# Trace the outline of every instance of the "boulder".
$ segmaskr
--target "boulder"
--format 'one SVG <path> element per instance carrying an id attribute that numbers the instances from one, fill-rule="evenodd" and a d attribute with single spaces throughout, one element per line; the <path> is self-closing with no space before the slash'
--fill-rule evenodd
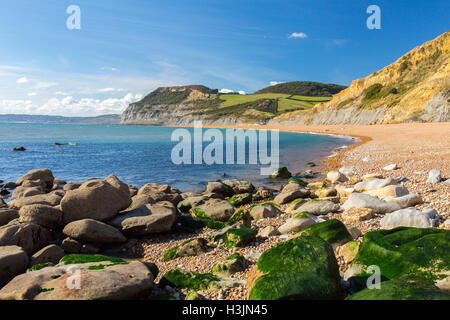
<path id="1" fill-rule="evenodd" d="M 221 182 L 210 182 L 207 184 L 206 193 L 214 193 L 222 195 L 224 197 L 228 197 L 233 195 L 234 193 L 233 189 L 228 185 Z"/>
<path id="2" fill-rule="evenodd" d="M 320 198 L 329 197 L 333 197 L 337 195 L 337 190 L 334 188 L 321 188 L 314 191 L 315 195 Z"/>
<path id="3" fill-rule="evenodd" d="M 245 285 L 245 281 L 232 278 L 222 278 L 214 274 L 210 273 L 201 273 L 186 271 L 177 268 L 166 272 L 158 284 L 163 287 L 167 286 L 190 289 L 195 290 L 218 290 L 226 288 L 230 288 Z"/>
<path id="4" fill-rule="evenodd" d="M 205 203 L 193 208 L 192 211 L 194 216 L 201 218 L 205 218 L 213 220 L 222 221 L 228 221 L 235 211 L 235 207 L 226 200 L 216 199 L 208 199 Z"/>
<path id="5" fill-rule="evenodd" d="M 122 233 L 115 228 L 107 224 L 91 219 L 82 219 L 70 223 L 65 226 L 63 230 L 64 235 L 69 237 L 83 242 L 96 243 L 105 243 L 103 244 L 118 243 L 125 242 L 126 240 Z"/>
<path id="6" fill-rule="evenodd" d="M 224 180 L 223 183 L 231 188 L 235 194 L 250 193 L 254 193 L 252 192 L 256 189 L 255 188 L 250 182 L 243 180 Z"/>
<path id="7" fill-rule="evenodd" d="M 62 220 L 62 212 L 55 208 L 47 205 L 37 204 L 27 205 L 20 208 L 19 213 L 19 222 L 26 223 L 34 223 L 43 227 L 51 229 L 55 229 L 61 226 Z"/>
<path id="8" fill-rule="evenodd" d="M 212 267 L 211 272 L 220 276 L 224 277 L 228 277 L 237 272 L 240 272 L 245 270 L 245 258 L 242 256 L 236 253 L 233 254 L 226 258 L 224 262 L 216 264 Z"/>
<path id="9" fill-rule="evenodd" d="M 354 275 L 363 274 L 369 266 L 374 265 L 380 266 L 381 275 L 389 279 L 395 279 L 408 274 L 435 281 L 442 280 L 443 273 L 450 270 L 450 259 L 447 258 L 450 251 L 450 231 L 430 228 L 422 228 L 400 227 L 395 229 L 385 230 L 379 230 L 366 233 L 364 236 L 361 248 L 352 265 L 355 270 Z"/>
<path id="10" fill-rule="evenodd" d="M 338 211 L 340 207 L 340 205 L 327 200 L 323 200 L 313 199 L 301 205 L 294 213 L 299 212 L 307 212 L 314 215 L 318 216 L 319 215 L 326 215 L 330 213 Z"/>
<path id="11" fill-rule="evenodd" d="M 363 208 L 351 207 L 343 212 L 341 215 L 342 220 L 343 220 L 350 223 L 359 222 L 371 219 L 372 218 L 374 214 L 374 210 L 370 208 Z"/>
<path id="12" fill-rule="evenodd" d="M 343 174 L 337 171 L 330 171 L 327 173 L 327 177 L 326 179 L 332 183 L 337 183 L 344 182 L 348 181 L 348 178 Z"/>
<path id="13" fill-rule="evenodd" d="M 432 184 L 434 184 L 440 182 L 442 180 L 441 173 L 439 170 L 431 170 L 429 173 L 429 174 L 428 178 L 426 182 Z"/>
<path id="14" fill-rule="evenodd" d="M 360 208 L 368 208 L 372 209 L 376 213 L 380 213 L 380 214 L 392 212 L 398 210 L 402 208 L 399 204 L 395 203 L 390 203 L 380 199 L 376 197 L 371 196 L 367 194 L 359 193 L 351 193 L 347 201 L 342 205 L 342 209 L 347 210 L 353 207 Z"/>
<path id="15" fill-rule="evenodd" d="M 355 191 L 358 192 L 362 192 L 370 190 L 379 189 L 380 189 L 389 185 L 396 185 L 397 183 L 396 179 L 390 178 L 386 178 L 388 179 L 375 179 L 367 180 L 357 183 L 354 187 Z"/>
<path id="16" fill-rule="evenodd" d="M 53 267 L 49 267 L 19 275 L 15 278 L 7 285 L 0 290 L 0 300 L 6 299 L 25 300 L 120 300 L 137 298 L 148 295 L 153 285 L 153 276 L 151 272 L 144 263 L 134 261 L 129 263 L 125 262 L 115 262 L 106 261 L 102 262 L 78 263 L 71 265 L 59 264 Z M 77 287 L 77 279 L 79 282 Z"/>
<path id="17" fill-rule="evenodd" d="M 270 190 L 266 188 L 262 187 L 258 187 L 256 192 L 253 196 L 253 201 L 259 201 L 263 200 L 270 199 L 273 197 L 273 192 Z"/>
<path id="18" fill-rule="evenodd" d="M 30 171 L 16 181 L 16 185 L 21 186 L 24 181 L 31 180 L 39 180 L 43 182 L 46 188 L 51 189 L 54 183 L 54 178 L 51 170 L 47 169 L 35 169 Z"/>
<path id="19" fill-rule="evenodd" d="M 450 294 L 441 290 L 432 283 L 428 281 L 412 276 L 405 276 L 400 278 L 382 282 L 380 290 L 373 290 L 366 288 L 346 298 L 346 300 L 425 300 L 450 300 Z"/>
<path id="20" fill-rule="evenodd" d="M 277 228 L 274 227 L 269 225 L 259 231 L 257 235 L 258 237 L 267 238 L 272 236 L 276 236 L 280 234 L 280 233 Z"/>
<path id="21" fill-rule="evenodd" d="M 196 256 L 207 252 L 208 247 L 207 246 L 207 241 L 202 238 L 192 238 L 194 239 L 189 239 L 185 241 L 179 245 L 171 248 L 165 251 L 164 256 L 164 261 L 168 261 L 180 257 Z"/>
<path id="22" fill-rule="evenodd" d="M 380 224 L 383 229 L 391 229 L 402 226 L 407 227 L 427 228 L 436 227 L 439 222 L 439 216 L 437 212 L 433 209 L 429 209 L 422 211 L 415 208 L 408 208 L 404 209 L 401 209 L 388 214 L 380 220 Z"/>
<path id="23" fill-rule="evenodd" d="M 83 183 L 81 182 L 73 182 L 65 184 L 63 189 L 66 191 L 73 190 L 75 190 L 79 188 Z"/>
<path id="24" fill-rule="evenodd" d="M 275 197 L 274 202 L 277 204 L 284 204 L 292 201 L 299 198 L 305 198 L 309 196 L 310 196 L 310 191 L 297 183 L 290 182 L 282 190 L 280 194 L 279 194 Z"/>
<path id="25" fill-rule="evenodd" d="M 309 214 L 305 212 L 295 214 L 292 218 L 286 220 L 286 222 L 278 228 L 278 232 L 281 234 L 287 234 L 300 231 L 310 226 L 315 223 L 315 221 Z"/>
<path id="26" fill-rule="evenodd" d="M 288 204 L 285 210 L 285 212 L 291 214 L 297 210 L 301 205 L 307 202 L 307 200 L 305 199 L 299 198 L 294 200 Z"/>
<path id="27" fill-rule="evenodd" d="M 247 280 L 248 292 L 248 300 L 278 300 L 282 299 L 309 300 L 338 299 L 342 298 L 340 283 L 339 268 L 332 249 L 328 243 L 321 238 L 305 236 L 280 243 L 265 251 L 258 260 L 257 264 L 250 273 Z"/>
<path id="28" fill-rule="evenodd" d="M 69 238 L 65 238 L 62 242 L 61 246 L 63 250 L 67 253 L 71 253 L 76 254 L 80 253 L 85 254 L 94 254 L 99 252 L 101 248 L 97 245 L 86 243 L 82 243 L 74 239 Z"/>
<path id="29" fill-rule="evenodd" d="M 25 272 L 29 261 L 28 256 L 24 250 L 21 247 L 13 245 L 14 246 L 0 246 L 0 288 L 1 288 L 17 275 L 21 273 Z"/>
<path id="30" fill-rule="evenodd" d="M 68 223 L 77 220 L 89 218 L 101 221 L 106 221 L 116 216 L 121 211 L 129 207 L 131 203 L 128 186 L 120 181 L 114 176 L 110 176 L 104 180 L 88 180 L 81 185 L 78 189 L 67 191 L 64 197 L 61 201 L 61 208 L 63 212 L 63 217 L 64 223 Z"/>
<path id="31" fill-rule="evenodd" d="M 382 200 L 384 200 L 391 203 L 396 203 L 398 204 L 404 208 L 411 207 L 416 205 L 422 203 L 422 199 L 420 195 L 418 194 L 409 194 L 399 197 L 387 197 Z"/>
<path id="32" fill-rule="evenodd" d="M 205 203 L 205 202 L 208 198 L 205 196 L 191 196 L 193 197 L 188 197 L 178 203 L 177 207 L 180 212 L 184 213 L 188 213 L 192 208 L 200 205 Z"/>
<path id="33" fill-rule="evenodd" d="M 18 198 L 28 197 L 36 195 L 44 194 L 45 193 L 43 189 L 41 187 L 37 187 L 37 186 L 32 187 L 18 186 L 14 191 L 11 196 L 11 200 L 20 199 Z"/>
<path id="34" fill-rule="evenodd" d="M 125 235 L 134 236 L 143 236 L 155 233 L 166 232 L 170 230 L 175 222 L 176 218 L 176 211 L 173 207 L 145 205 L 139 208 L 123 213 L 112 220 L 108 223 L 120 229 Z"/>
<path id="35" fill-rule="evenodd" d="M 6 182 L 3 186 L 3 188 L 8 189 L 15 189 L 17 186 L 15 182 L 8 181 L 10 182 Z"/>
<path id="36" fill-rule="evenodd" d="M 155 204 L 156 202 L 154 198 L 150 195 L 146 194 L 139 194 L 141 195 L 136 195 L 131 198 L 132 202 L 130 206 L 126 209 L 123 211 L 128 211 L 133 210 L 146 205 L 149 204 Z"/>
<path id="37" fill-rule="evenodd" d="M 61 190 L 56 190 L 49 193 L 23 197 L 8 202 L 8 207 L 13 208 L 20 208 L 27 205 L 39 204 L 51 206 L 55 206 L 59 205 L 65 193 Z"/>
<path id="38" fill-rule="evenodd" d="M 383 179 L 383 175 L 382 175 L 378 173 L 370 173 L 372 174 L 367 174 L 362 176 L 362 179 L 363 181 L 367 181 L 375 179 Z"/>
<path id="39" fill-rule="evenodd" d="M 235 207 L 247 204 L 251 202 L 252 202 L 252 194 L 250 193 L 245 193 L 243 194 L 236 194 L 226 200 Z"/>
<path id="40" fill-rule="evenodd" d="M 381 199 L 387 197 L 399 197 L 407 195 L 409 193 L 407 188 L 403 186 L 397 185 L 389 185 L 387 186 L 379 189 L 375 189 L 367 191 L 365 192 L 371 196 L 375 196 Z"/>
<path id="41" fill-rule="evenodd" d="M 266 204 L 268 203 L 265 204 L 257 205 L 252 208 L 251 207 L 250 213 L 251 217 L 255 220 L 258 220 L 268 218 L 272 218 L 277 216 L 281 214 L 282 212 L 272 204 Z"/>
<path id="42" fill-rule="evenodd" d="M 40 264 L 47 263 L 57 264 L 64 255 L 64 250 L 60 247 L 54 244 L 52 244 L 45 247 L 37 252 L 31 256 L 30 261 L 30 265 L 32 266 Z"/>
<path id="43" fill-rule="evenodd" d="M 13 209 L 5 208 L 0 208 L 0 226 L 6 225 L 7 224 L 11 221 L 18 218 L 19 216 L 18 211 Z"/>
<path id="44" fill-rule="evenodd" d="M 257 232 L 255 229 L 247 228 L 235 228 L 228 230 L 226 233 L 226 240 L 224 244 L 224 246 L 230 249 L 238 247 L 244 247 L 256 239 Z"/>
<path id="45" fill-rule="evenodd" d="M 331 219 L 326 221 L 314 224 L 296 234 L 297 237 L 306 235 L 311 236 L 316 236 L 322 238 L 334 247 L 341 245 L 353 240 L 353 238 L 348 231 L 344 224 L 340 221 L 336 219 Z"/>
<path id="46" fill-rule="evenodd" d="M 39 250 L 48 244 L 48 242 L 52 240 L 52 235 L 50 231 L 36 224 L 32 223 L 21 223 L 17 220 L 13 220 L 6 225 L 0 227 L 0 246 L 7 246 L 16 245 L 22 247 L 25 252 L 30 255 Z"/>
<path id="47" fill-rule="evenodd" d="M 269 178 L 276 179 L 289 179 L 292 175 L 286 167 L 281 167 L 276 170 L 269 175 Z"/>

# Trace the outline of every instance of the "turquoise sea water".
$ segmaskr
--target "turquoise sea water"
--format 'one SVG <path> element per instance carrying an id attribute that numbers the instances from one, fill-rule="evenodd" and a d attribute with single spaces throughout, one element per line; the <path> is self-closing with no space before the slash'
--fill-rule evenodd
<path id="1" fill-rule="evenodd" d="M 52 170 L 56 178 L 68 181 L 82 181 L 92 177 L 103 178 L 113 173 L 125 182 L 139 187 L 150 182 L 174 186 L 183 191 L 193 191 L 203 189 L 208 181 L 219 179 L 222 173 L 226 173 L 228 178 L 242 178 L 249 179 L 257 185 L 267 184 L 268 179 L 260 175 L 261 165 L 222 165 L 190 164 L 174 165 L 171 160 L 172 149 L 178 142 L 171 142 L 171 134 L 177 128 L 165 127 L 97 125 L 45 124 L 0 124 L 0 179 L 6 181 L 14 181 L 31 169 L 48 168 Z M 318 162 L 320 158 L 327 156 L 338 147 L 353 143 L 349 138 L 299 133 L 280 132 L 280 164 L 285 165 L 293 172 L 304 170 L 306 162 L 313 161 Z M 23 145 L 28 151 L 15 153 L 12 148 Z M 52 144 L 55 142 L 65 144 L 60 146 Z M 187 128 L 191 133 L 193 128 Z M 225 129 L 220 131 L 225 135 Z M 209 144 L 204 142 L 204 147 Z"/>

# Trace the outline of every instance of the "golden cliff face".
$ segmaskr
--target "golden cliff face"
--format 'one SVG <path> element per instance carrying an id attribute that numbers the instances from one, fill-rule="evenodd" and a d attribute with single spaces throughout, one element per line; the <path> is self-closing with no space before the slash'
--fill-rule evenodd
<path id="1" fill-rule="evenodd" d="M 449 114 L 450 88 L 450 30 L 439 37 L 413 49 L 392 64 L 361 79 L 354 80 L 348 88 L 335 95 L 329 102 L 318 104 L 311 110 L 305 111 L 298 111 L 282 115 L 272 120 L 272 123 L 280 123 L 287 122 L 292 123 L 296 120 L 300 124 L 326 124 L 349 123 L 391 123 L 415 121 L 450 121 Z"/>

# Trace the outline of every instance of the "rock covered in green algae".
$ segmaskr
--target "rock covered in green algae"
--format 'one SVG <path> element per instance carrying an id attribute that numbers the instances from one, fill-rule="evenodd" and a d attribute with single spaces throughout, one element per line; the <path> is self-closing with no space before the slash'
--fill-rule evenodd
<path id="1" fill-rule="evenodd" d="M 234 206 L 240 206 L 252 202 L 252 194 L 250 193 L 246 193 L 242 194 L 238 194 L 234 195 L 227 200 L 228 202 Z"/>
<path id="2" fill-rule="evenodd" d="M 309 184 L 307 183 L 301 179 L 300 178 L 292 177 L 290 179 L 289 177 L 288 183 L 295 183 L 300 185 L 301 186 L 306 186 Z"/>
<path id="3" fill-rule="evenodd" d="M 178 246 L 176 246 L 165 251 L 164 256 L 164 260 L 167 261 L 174 259 L 178 257 L 195 256 L 202 253 L 206 252 L 207 248 L 207 241 L 202 238 L 194 238 L 192 239 L 188 239 Z"/>
<path id="4" fill-rule="evenodd" d="M 264 252 L 258 260 L 256 267 L 252 271 L 248 278 L 249 298 L 251 300 L 301 299 L 337 299 L 342 298 L 341 291 L 339 269 L 334 253 L 330 245 L 325 241 L 319 237 L 301 236 L 279 244 Z"/>
<path id="5" fill-rule="evenodd" d="M 269 175 L 269 178 L 280 179 L 287 179 L 291 177 L 292 175 L 286 167 L 281 167 L 273 172 L 273 173 Z"/>
<path id="6" fill-rule="evenodd" d="M 235 253 L 227 257 L 225 261 L 221 263 L 215 264 L 212 268 L 211 272 L 218 275 L 223 276 L 229 276 L 237 272 L 239 272 L 245 270 L 245 258 L 241 255 Z"/>
<path id="7" fill-rule="evenodd" d="M 450 294 L 437 288 L 432 282 L 409 276 L 400 277 L 402 278 L 380 282 L 381 289 L 369 289 L 367 288 L 352 295 L 346 298 L 346 300 L 450 300 Z"/>
<path id="8" fill-rule="evenodd" d="M 300 232 L 298 235 L 303 235 L 316 236 L 320 237 L 332 245 L 340 245 L 352 240 L 353 239 L 344 224 L 340 221 L 336 219 L 331 219 L 326 221 L 319 223 L 314 224 Z"/>
<path id="9" fill-rule="evenodd" d="M 227 231 L 226 236 L 225 246 L 228 248 L 242 247 L 245 246 L 251 242 L 256 238 L 257 231 L 256 229 L 248 228 L 241 228 L 239 229 L 232 229 Z"/>
<path id="10" fill-rule="evenodd" d="M 162 279 L 160 281 L 159 285 L 163 287 L 167 285 L 174 287 L 181 288 L 196 290 L 217 290 L 223 288 L 228 288 L 237 286 L 245 284 L 245 281 L 237 279 L 229 278 L 222 278 L 215 275 L 211 273 L 201 273 L 186 271 L 177 268 L 166 272 Z"/>
<path id="11" fill-rule="evenodd" d="M 380 267 L 381 274 L 389 279 L 395 279 L 407 274 L 412 274 L 424 279 L 437 280 L 442 278 L 444 273 L 450 271 L 450 231 L 440 229 L 424 228 L 399 227 L 399 228 L 388 230 L 379 230 L 366 233 L 363 239 L 361 248 L 351 266 L 360 266 L 363 271 L 367 266 L 376 265 Z"/>

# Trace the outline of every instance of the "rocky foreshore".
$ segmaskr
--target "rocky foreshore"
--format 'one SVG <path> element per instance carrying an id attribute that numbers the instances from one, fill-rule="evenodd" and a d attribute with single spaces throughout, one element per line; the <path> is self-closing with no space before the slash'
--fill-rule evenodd
<path id="1" fill-rule="evenodd" d="M 311 170 L 293 175 L 285 168 L 278 169 L 270 178 L 280 183 L 280 192 L 262 187 L 256 188 L 246 180 L 227 180 L 210 182 L 202 193 L 184 193 L 167 185 L 147 184 L 139 189 L 125 184 L 113 175 L 103 179 L 89 179 L 83 182 L 66 182 L 55 178 L 49 169 L 32 170 L 16 181 L 3 183 L 1 188 L 11 192 L 10 201 L 0 207 L 0 299 L 205 299 L 450 299 L 450 223 L 448 219 L 448 205 L 430 207 L 427 194 L 408 183 L 412 177 L 391 177 L 397 166 L 393 166 L 365 174 L 351 166 L 328 172 L 326 181 L 316 181 Z M 426 172 L 428 188 L 439 189 L 450 184 L 438 169 Z M 379 268 L 381 284 L 380 290 L 367 289 L 375 266 Z"/>

